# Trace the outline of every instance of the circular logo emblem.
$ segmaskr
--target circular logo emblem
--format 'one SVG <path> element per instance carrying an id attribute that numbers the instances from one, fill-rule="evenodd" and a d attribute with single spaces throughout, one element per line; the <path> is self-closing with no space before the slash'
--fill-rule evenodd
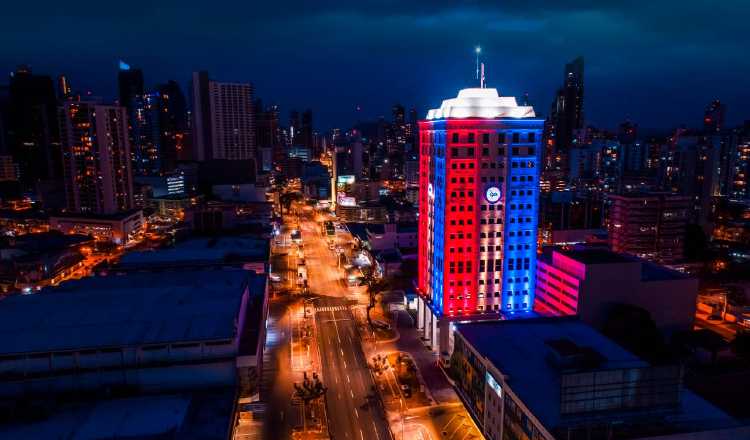
<path id="1" fill-rule="evenodd" d="M 428 183 L 428 187 L 427 189 L 428 195 L 430 198 L 434 198 L 434 192 L 433 187 L 431 183 Z"/>
<path id="2" fill-rule="evenodd" d="M 501 191 L 498 187 L 494 186 L 490 186 L 492 187 L 488 187 L 485 193 L 485 197 L 488 202 L 492 204 L 496 203 L 500 200 L 501 196 Z"/>

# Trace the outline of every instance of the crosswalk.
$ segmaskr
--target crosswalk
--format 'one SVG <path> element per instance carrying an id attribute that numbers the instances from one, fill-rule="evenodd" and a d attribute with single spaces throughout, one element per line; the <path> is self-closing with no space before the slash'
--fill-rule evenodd
<path id="1" fill-rule="evenodd" d="M 327 312 L 344 311 L 348 309 L 348 307 L 346 306 L 324 306 L 320 307 L 315 307 L 315 312 L 318 313 L 323 312 Z"/>

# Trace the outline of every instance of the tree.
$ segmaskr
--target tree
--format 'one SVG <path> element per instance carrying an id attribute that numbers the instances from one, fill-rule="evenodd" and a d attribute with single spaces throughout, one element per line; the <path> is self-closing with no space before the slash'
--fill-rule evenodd
<path id="1" fill-rule="evenodd" d="M 735 338 L 731 344 L 733 350 L 737 356 L 745 358 L 750 358 L 750 331 L 738 331 Z"/>
<path id="2" fill-rule="evenodd" d="M 285 208 L 288 213 L 291 206 L 292 202 L 302 200 L 302 195 L 298 192 L 283 192 L 279 197 L 279 201 L 282 207 L 282 215 Z"/>
<path id="3" fill-rule="evenodd" d="M 366 310 L 367 312 L 367 319 L 368 323 L 372 328 L 372 322 L 370 314 L 371 311 L 376 305 L 377 296 L 389 289 L 389 285 L 387 281 L 381 278 L 375 278 L 373 271 L 368 271 L 363 277 L 362 285 L 366 285 L 369 299 L 368 305 Z"/>
<path id="4" fill-rule="evenodd" d="M 669 351 L 666 346 L 662 334 L 658 329 L 649 312 L 639 307 L 627 304 L 615 304 L 608 313 L 604 323 L 603 330 L 604 335 L 613 340 L 626 349 L 636 355 L 652 362 L 660 361 L 669 357 Z"/>
<path id="5" fill-rule="evenodd" d="M 323 396 L 327 392 L 327 388 L 322 383 L 319 379 L 318 374 L 313 372 L 312 379 L 308 379 L 307 372 L 304 372 L 304 379 L 302 384 L 294 383 L 295 392 L 294 395 L 302 401 L 303 415 L 303 431 L 306 431 L 306 417 L 305 412 L 308 404 L 313 401 Z"/>

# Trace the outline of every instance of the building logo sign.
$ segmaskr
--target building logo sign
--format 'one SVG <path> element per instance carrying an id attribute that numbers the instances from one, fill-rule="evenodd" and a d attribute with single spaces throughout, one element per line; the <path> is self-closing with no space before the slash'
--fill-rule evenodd
<path id="1" fill-rule="evenodd" d="M 485 197 L 488 202 L 492 204 L 498 203 L 501 197 L 501 189 L 495 186 L 491 186 L 487 188 L 485 193 Z"/>

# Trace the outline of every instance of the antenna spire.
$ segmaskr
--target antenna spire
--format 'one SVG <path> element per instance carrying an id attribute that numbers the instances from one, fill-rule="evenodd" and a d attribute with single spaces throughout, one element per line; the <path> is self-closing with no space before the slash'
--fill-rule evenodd
<path id="1" fill-rule="evenodd" d="M 477 45 L 475 48 L 476 60 L 476 74 L 475 78 L 476 80 L 480 80 L 480 65 L 479 58 L 481 51 L 481 47 Z M 481 87 L 481 83 L 480 81 L 480 85 Z"/>
<path id="2" fill-rule="evenodd" d="M 484 63 L 481 63 L 480 84 L 480 88 L 484 88 L 486 87 L 485 78 L 485 67 Z"/>

